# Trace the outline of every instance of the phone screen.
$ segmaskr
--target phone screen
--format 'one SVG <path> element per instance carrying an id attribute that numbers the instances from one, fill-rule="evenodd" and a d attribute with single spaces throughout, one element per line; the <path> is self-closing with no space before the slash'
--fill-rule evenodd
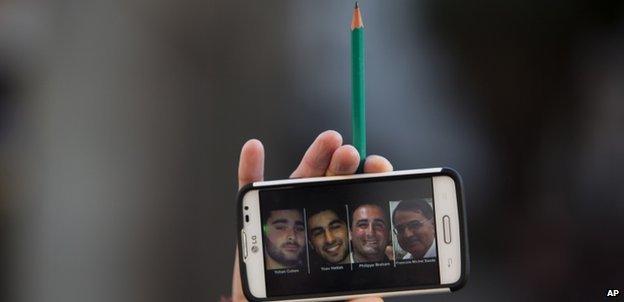
<path id="1" fill-rule="evenodd" d="M 383 291 L 422 288 L 440 285 L 436 236 L 435 208 L 432 177 L 377 181 L 367 180 L 355 183 L 271 188 L 261 189 L 259 193 L 264 251 L 266 289 L 267 297 L 313 294 L 338 294 L 356 291 Z"/>

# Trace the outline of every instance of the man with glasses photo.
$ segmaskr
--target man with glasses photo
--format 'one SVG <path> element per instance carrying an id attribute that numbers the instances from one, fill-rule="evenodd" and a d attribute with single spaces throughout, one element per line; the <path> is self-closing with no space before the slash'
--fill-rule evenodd
<path id="1" fill-rule="evenodd" d="M 393 231 L 397 238 L 401 248 L 407 252 L 403 259 L 414 259 L 433 258 L 437 256 L 435 237 L 435 233 L 432 208 L 425 200 L 411 200 L 407 201 L 401 201 L 394 210 L 392 214 Z"/>

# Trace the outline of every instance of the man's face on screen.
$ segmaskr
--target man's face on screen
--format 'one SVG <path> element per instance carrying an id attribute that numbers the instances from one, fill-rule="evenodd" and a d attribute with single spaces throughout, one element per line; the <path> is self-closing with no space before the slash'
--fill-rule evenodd
<path id="1" fill-rule="evenodd" d="M 296 210 L 279 210 L 275 211 L 271 211 L 270 217 L 267 219 L 266 236 L 268 240 L 267 245 L 267 250 L 268 256 L 284 267 L 295 266 L 300 265 L 301 257 L 305 247 L 305 243 L 304 222 L 300 211 Z M 267 269 L 274 269 L 280 267 L 270 267 Z"/>
<path id="2" fill-rule="evenodd" d="M 388 244 L 389 238 L 389 233 L 387 219 L 383 210 L 378 205 L 361 205 L 353 213 L 351 230 L 352 236 L 352 243 L 355 260 L 356 262 L 375 261 L 381 261 L 384 259 L 385 249 Z"/>
<path id="3" fill-rule="evenodd" d="M 432 219 L 428 219 L 419 211 L 405 210 L 407 211 L 397 211 L 394 218 L 394 225 L 397 232 L 397 237 L 401 248 L 410 253 L 415 260 L 423 257 L 432 244 L 434 240 L 435 233 Z"/>
<path id="4" fill-rule="evenodd" d="M 346 263 L 350 260 L 347 259 L 348 251 L 348 232 L 346 223 L 342 220 L 331 210 L 325 210 L 309 217 L 308 221 L 309 237 L 311 243 L 315 251 L 326 261 L 334 264 L 341 263 Z"/>

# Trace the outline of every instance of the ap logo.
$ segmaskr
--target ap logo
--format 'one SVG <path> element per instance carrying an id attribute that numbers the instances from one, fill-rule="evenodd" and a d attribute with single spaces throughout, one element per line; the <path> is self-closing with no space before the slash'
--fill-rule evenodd
<path id="1" fill-rule="evenodd" d="M 617 297 L 619 294 L 619 290 L 615 289 L 609 289 L 611 290 L 607 290 L 607 292 L 606 296 L 609 297 Z"/>

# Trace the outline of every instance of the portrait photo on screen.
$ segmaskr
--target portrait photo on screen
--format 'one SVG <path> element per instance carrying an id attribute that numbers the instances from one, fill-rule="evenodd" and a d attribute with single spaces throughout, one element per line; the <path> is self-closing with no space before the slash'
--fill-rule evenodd
<path id="1" fill-rule="evenodd" d="M 302 209 L 274 209 L 267 212 L 262 221 L 262 227 L 264 235 L 265 266 L 266 270 L 278 270 L 290 268 L 298 268 L 306 266 L 306 238 L 304 218 Z"/>
<path id="2" fill-rule="evenodd" d="M 422 198 L 418 199 L 410 199 L 398 201 L 391 201 L 389 204 L 391 214 L 392 230 L 392 239 L 396 260 L 413 260 L 431 258 L 437 258 L 437 250 L 435 228 L 435 223 L 433 207 L 433 203 L 431 198 Z"/>
<path id="3" fill-rule="evenodd" d="M 387 202 L 360 202 L 349 205 L 350 215 L 350 228 L 353 263 L 389 262 L 394 259 L 394 255 L 391 243 L 391 230 L 390 219 L 388 211 Z"/>
<path id="4" fill-rule="evenodd" d="M 311 250 L 310 257 L 311 266 L 315 267 L 319 267 L 323 270 L 329 267 L 335 267 L 352 263 L 350 246 L 349 241 L 348 218 L 345 205 L 326 207 L 323 206 L 311 208 L 307 208 L 307 230 L 310 249 Z"/>

